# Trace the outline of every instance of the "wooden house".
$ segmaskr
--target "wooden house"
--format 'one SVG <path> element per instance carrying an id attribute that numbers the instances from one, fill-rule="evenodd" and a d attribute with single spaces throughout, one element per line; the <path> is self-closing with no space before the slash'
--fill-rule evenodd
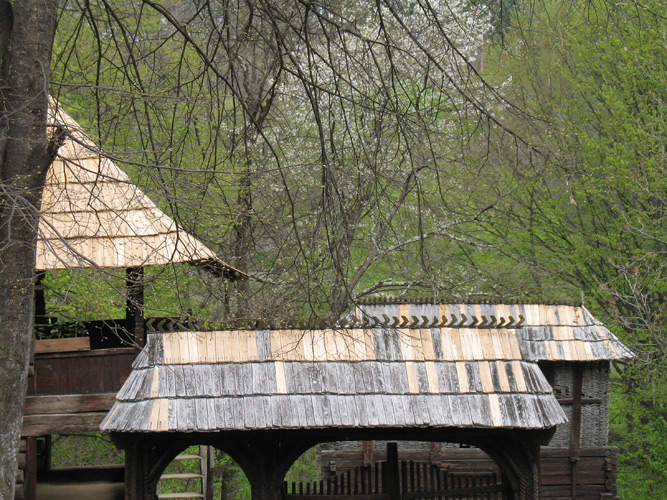
<path id="1" fill-rule="evenodd" d="M 146 324 L 152 321 L 143 317 L 143 267 L 183 262 L 204 267 L 213 273 L 229 280 L 244 278 L 244 274 L 220 260 L 213 252 L 164 213 L 106 156 L 71 117 L 52 99 L 49 120 L 67 131 L 67 137 L 47 174 L 42 203 L 37 246 L 36 332 L 53 331 L 55 327 L 47 313 L 40 281 L 42 273 L 55 270 L 87 267 L 97 269 L 114 268 L 127 269 L 127 317 L 85 322 L 73 337 L 37 339 L 29 376 L 28 389 L 19 455 L 16 500 L 36 498 L 36 481 L 38 465 L 43 478 L 49 475 L 49 435 L 57 433 L 95 432 L 114 401 L 114 397 L 131 371 L 131 365 L 144 342 Z M 122 471 L 98 471 L 98 473 L 117 477 Z M 87 470 L 88 479 L 94 478 L 94 473 Z"/>
<path id="2" fill-rule="evenodd" d="M 104 473 L 123 475 L 127 500 L 155 499 L 157 483 L 168 462 L 193 443 L 218 447 L 232 456 L 245 472 L 252 486 L 253 500 L 314 500 L 326 494 L 334 500 L 409 500 L 468 496 L 522 500 L 613 497 L 614 449 L 607 446 L 609 363 L 632 354 L 581 305 L 393 303 L 364 304 L 352 315 L 330 325 L 272 325 L 261 322 L 221 325 L 211 332 L 164 317 L 157 324 L 143 317 L 142 267 L 177 262 L 193 262 L 231 280 L 246 276 L 228 265 L 156 207 L 54 102 L 53 119 L 66 127 L 69 135 L 47 177 L 38 245 L 38 272 L 74 267 L 127 268 L 127 317 L 90 323 L 84 336 L 37 341 L 26 404 L 16 500 L 35 499 L 36 476 L 48 469 L 48 435 L 103 430 L 125 451 L 126 467 Z M 367 443 L 358 450 L 337 448 L 322 453 L 326 464 L 340 472 L 376 462 L 374 471 L 336 478 L 333 487 L 284 491 L 283 476 L 295 459 L 314 444 L 340 441 Z M 474 459 L 478 468 L 492 468 L 499 473 L 492 484 L 469 484 L 457 489 L 440 481 L 442 468 Z M 428 476 L 411 475 L 398 457 L 413 445 L 378 450 L 367 444 L 382 441 L 427 444 L 428 457 L 417 450 L 413 460 L 438 466 Z M 37 296 L 38 320 L 48 323 L 42 297 Z M 471 448 L 462 450 L 441 443 L 461 443 Z"/>
<path id="3" fill-rule="evenodd" d="M 626 360 L 633 354 L 581 304 L 482 303 L 474 300 L 467 303 L 441 303 L 437 300 L 423 299 L 417 301 L 388 299 L 373 301 L 360 305 L 353 315 L 359 322 L 367 318 L 398 317 L 403 322 L 414 323 L 424 316 L 447 318 L 453 323 L 474 324 L 475 329 L 484 328 L 494 333 L 503 318 L 513 317 L 521 326 L 513 330 L 519 345 L 522 359 L 536 362 L 550 385 L 568 420 L 558 426 L 551 441 L 542 447 L 542 499 L 611 498 L 615 496 L 616 450 L 608 444 L 610 373 L 610 362 Z M 405 459 L 437 464 L 468 473 L 493 467 L 488 459 L 478 450 L 444 444 L 404 443 L 398 453 Z M 325 474 L 335 475 L 355 467 L 384 459 L 383 444 L 363 443 L 336 443 L 324 448 L 320 458 Z"/>
<path id="4" fill-rule="evenodd" d="M 256 323 L 244 330 L 194 331 L 149 334 L 147 344 L 133 365 L 133 370 L 101 426 L 126 453 L 126 499 L 153 498 L 161 472 L 180 451 L 193 444 L 214 445 L 232 456 L 245 472 L 252 487 L 253 499 L 282 499 L 285 494 L 282 488 L 284 474 L 299 455 L 318 443 L 345 440 L 401 440 L 466 443 L 484 450 L 496 463 L 503 477 L 499 483 L 465 490 L 470 495 L 492 492 L 519 500 L 539 499 L 539 445 L 547 443 L 558 425 L 566 423 L 566 417 L 536 361 L 524 359 L 513 322 L 503 316 L 504 327 L 477 328 L 432 315 L 414 323 L 370 321 L 358 325 L 338 324 L 326 329 L 293 326 L 278 329 Z M 446 497 L 448 493 L 433 486 L 428 493 L 404 490 L 408 483 L 400 484 L 396 459 L 373 478 L 384 485 L 367 499 Z M 348 478 L 346 495 L 331 489 L 318 494 L 334 494 L 337 500 L 356 498 Z M 290 493 L 292 499 L 312 500 L 313 496 L 302 490 Z"/>

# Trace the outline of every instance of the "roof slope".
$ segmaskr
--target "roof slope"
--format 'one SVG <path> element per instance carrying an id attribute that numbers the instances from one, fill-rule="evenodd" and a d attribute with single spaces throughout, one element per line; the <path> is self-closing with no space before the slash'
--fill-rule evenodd
<path id="1" fill-rule="evenodd" d="M 117 401 L 101 425 L 102 430 L 120 432 L 176 431 L 199 432 L 257 429 L 421 427 L 546 429 L 567 421 L 548 383 L 535 363 L 523 361 L 517 340 L 509 331 L 459 328 L 396 328 L 377 327 L 370 329 L 309 330 L 258 330 L 149 334 L 146 347 L 135 361 L 134 370 L 117 396 Z"/>
<path id="2" fill-rule="evenodd" d="M 421 319 L 423 315 L 429 318 L 447 319 L 451 322 L 471 324 L 477 319 L 478 324 L 483 322 L 499 324 L 503 318 L 506 325 L 510 317 L 514 319 L 514 324 L 520 323 L 521 327 L 514 330 L 524 360 L 537 361 L 594 361 L 630 359 L 634 354 L 625 346 L 584 307 L 579 305 L 553 304 L 487 304 L 477 303 L 441 304 L 436 301 L 429 303 L 399 303 L 388 301 L 380 303 L 364 304 L 357 308 L 355 315 L 360 318 L 375 316 L 380 319 L 382 315 Z"/>
<path id="3" fill-rule="evenodd" d="M 48 171 L 42 201 L 37 247 L 37 270 L 50 270 L 77 267 L 127 268 L 181 262 L 207 261 L 233 273 L 242 274 L 220 261 L 215 254 L 202 243 L 178 226 L 175 221 L 163 213 L 97 146 L 74 120 L 52 100 L 50 110 L 52 120 L 66 128 L 68 136 Z"/>

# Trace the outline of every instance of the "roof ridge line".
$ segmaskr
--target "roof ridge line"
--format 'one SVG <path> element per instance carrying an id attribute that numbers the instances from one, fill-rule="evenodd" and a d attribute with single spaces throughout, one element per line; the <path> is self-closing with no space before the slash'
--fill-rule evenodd
<path id="1" fill-rule="evenodd" d="M 328 320 L 307 321 L 295 319 L 261 319 L 239 318 L 226 321 L 200 321 L 195 318 L 149 318 L 146 322 L 147 332 L 168 333 L 182 331 L 256 330 L 319 330 L 391 328 L 410 329 L 443 328 L 514 329 L 523 327 L 525 320 L 523 315 L 519 314 L 517 319 L 510 315 L 506 317 L 491 315 L 471 316 L 450 314 L 450 318 L 433 316 L 429 317 L 425 316 L 390 316 L 383 314 L 381 319 L 376 316 L 366 316 L 360 320 L 353 316 L 334 321 Z"/>
<path id="2" fill-rule="evenodd" d="M 436 305 L 441 304 L 455 305 L 462 304 L 516 305 L 560 305 L 578 307 L 583 307 L 583 302 L 579 299 L 560 299 L 544 298 L 538 299 L 505 297 L 495 296 L 473 296 L 453 297 L 421 296 L 406 297 L 406 296 L 397 297 L 391 296 L 361 299 L 357 301 L 357 305 L 392 305 L 413 304 L 417 305 L 426 304 Z"/>

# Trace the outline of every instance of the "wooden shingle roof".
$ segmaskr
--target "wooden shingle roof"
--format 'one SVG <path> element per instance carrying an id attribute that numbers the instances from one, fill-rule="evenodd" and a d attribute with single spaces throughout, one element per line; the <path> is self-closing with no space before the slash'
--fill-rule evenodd
<path id="1" fill-rule="evenodd" d="M 197 239 L 178 226 L 175 221 L 161 211 L 97 146 L 71 117 L 52 100 L 50 108 L 50 120 L 66 129 L 67 136 L 48 172 L 43 193 L 37 247 L 37 270 L 49 270 L 79 267 L 121 268 L 160 265 L 176 262 L 203 262 L 231 276 L 243 274 L 219 260 L 215 254 Z"/>
<path id="2" fill-rule="evenodd" d="M 445 318 L 454 323 L 474 324 L 507 324 L 510 317 L 522 327 L 513 330 L 523 359 L 533 361 L 610 361 L 633 358 L 633 353 L 582 305 L 558 304 L 499 304 L 477 303 L 441 304 L 435 301 L 431 303 L 395 303 L 387 302 L 360 305 L 354 313 L 358 318 L 373 317 L 381 318 L 382 315 L 412 318 L 430 317 Z"/>
<path id="3" fill-rule="evenodd" d="M 135 361 L 134 370 L 117 396 L 117 401 L 101 425 L 102 430 L 116 432 L 203 432 L 258 429 L 393 428 L 412 428 L 417 427 L 547 429 L 567 421 L 546 380 L 535 363 L 523 360 L 517 340 L 509 331 L 443 327 L 429 328 L 404 328 L 376 327 L 364 329 L 310 330 L 263 330 L 166 333 L 149 335 L 146 347 Z"/>

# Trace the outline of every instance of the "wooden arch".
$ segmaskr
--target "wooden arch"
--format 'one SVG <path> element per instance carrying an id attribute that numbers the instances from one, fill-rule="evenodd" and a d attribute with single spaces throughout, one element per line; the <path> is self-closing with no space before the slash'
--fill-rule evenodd
<path id="1" fill-rule="evenodd" d="M 282 496 L 282 484 L 286 473 L 299 456 L 313 446 L 321 443 L 344 440 L 413 440 L 437 442 L 461 442 L 477 446 L 489 455 L 499 467 L 508 485 L 508 500 L 540 500 L 540 463 L 539 446 L 549 440 L 554 430 L 534 431 L 503 429 L 422 429 L 347 429 L 256 431 L 204 433 L 156 433 L 144 434 L 116 433 L 111 435 L 118 447 L 125 449 L 126 465 L 126 500 L 155 500 L 157 496 L 156 488 L 160 477 L 167 466 L 179 452 L 191 445 L 200 444 L 213 446 L 229 454 L 243 470 L 251 486 L 252 500 L 280 500 Z"/>

